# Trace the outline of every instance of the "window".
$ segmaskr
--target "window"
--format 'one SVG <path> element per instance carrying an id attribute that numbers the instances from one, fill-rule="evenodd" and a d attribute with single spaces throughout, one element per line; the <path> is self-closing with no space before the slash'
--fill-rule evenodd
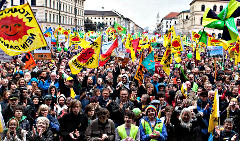
<path id="1" fill-rule="evenodd" d="M 36 6 L 36 0 L 31 0 L 31 6 Z"/>
<path id="2" fill-rule="evenodd" d="M 217 11 L 217 6 L 215 4 L 213 7 L 213 11 L 217 12 L 215 11 Z"/>
<path id="3" fill-rule="evenodd" d="M 51 22 L 51 14 L 49 14 L 49 22 Z"/>
<path id="4" fill-rule="evenodd" d="M 220 13 L 223 9 L 223 6 L 221 4 L 220 9 Z"/>
<path id="5" fill-rule="evenodd" d="M 186 17 L 187 21 L 189 17 L 188 18 L 188 14 Z"/>
<path id="6" fill-rule="evenodd" d="M 212 33 L 212 37 L 215 37 L 215 33 Z"/>
<path id="7" fill-rule="evenodd" d="M 55 9 L 55 1 L 53 1 L 53 9 Z"/>
<path id="8" fill-rule="evenodd" d="M 56 23 L 59 23 L 58 16 L 57 14 L 56 19 Z"/>
<path id="9" fill-rule="evenodd" d="M 201 11 L 205 11 L 205 5 L 202 5 L 201 7 Z"/>
<path id="10" fill-rule="evenodd" d="M 11 6 L 13 6 L 13 0 L 11 0 Z"/>
<path id="11" fill-rule="evenodd" d="M 240 26 L 240 19 L 237 19 L 237 21 L 236 25 L 239 26 Z"/>
<path id="12" fill-rule="evenodd" d="M 55 14 L 53 14 L 53 23 L 55 23 Z"/>
<path id="13" fill-rule="evenodd" d="M 222 38 L 221 37 L 221 33 L 218 34 L 218 39 Z"/>
<path id="14" fill-rule="evenodd" d="M 57 10 L 59 10 L 59 5 L 57 1 Z"/>
<path id="15" fill-rule="evenodd" d="M 176 20 L 175 22 L 175 26 L 177 24 Z"/>
<path id="16" fill-rule="evenodd" d="M 47 8 L 47 0 L 45 0 L 45 5 Z"/>
<path id="17" fill-rule="evenodd" d="M 24 0 L 20 0 L 20 5 L 24 4 L 26 2 Z"/>
<path id="18" fill-rule="evenodd" d="M 201 17 L 200 21 L 200 25 L 202 25 L 203 17 Z"/>
<path id="19" fill-rule="evenodd" d="M 168 28 L 168 25 L 166 25 L 166 28 Z"/>
<path id="20" fill-rule="evenodd" d="M 45 13 L 45 20 L 47 23 L 47 13 Z"/>
<path id="21" fill-rule="evenodd" d="M 51 0 L 49 0 L 49 6 L 51 9 Z"/>

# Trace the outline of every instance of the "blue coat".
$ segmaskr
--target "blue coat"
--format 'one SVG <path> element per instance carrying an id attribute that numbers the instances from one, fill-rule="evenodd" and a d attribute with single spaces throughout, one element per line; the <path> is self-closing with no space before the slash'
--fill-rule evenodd
<path id="1" fill-rule="evenodd" d="M 143 119 L 149 123 L 150 126 L 151 124 L 149 118 L 147 116 L 143 117 L 141 120 L 140 118 L 139 126 L 140 132 L 140 136 L 142 141 L 150 141 L 151 139 L 149 135 L 144 133 L 146 132 L 145 131 L 141 122 L 142 119 Z M 166 140 L 168 135 L 167 134 L 167 130 L 165 124 L 163 124 L 162 132 L 160 133 L 160 137 L 156 140 L 160 141 L 164 141 Z M 157 118 L 156 118 L 156 122 L 155 124 L 163 122 L 159 119 Z M 151 126 L 152 132 L 154 129 L 155 128 Z"/>

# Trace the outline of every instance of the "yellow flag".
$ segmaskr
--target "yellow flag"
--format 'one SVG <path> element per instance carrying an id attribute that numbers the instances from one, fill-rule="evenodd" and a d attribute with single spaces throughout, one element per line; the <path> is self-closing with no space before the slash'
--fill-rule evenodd
<path id="1" fill-rule="evenodd" d="M 63 34 L 64 30 L 64 28 L 59 25 L 57 25 L 59 26 L 55 29 L 54 34 L 57 39 L 57 37 L 58 35 Z"/>
<path id="2" fill-rule="evenodd" d="M 90 42 L 86 41 L 84 37 L 79 45 L 80 46 L 84 49 L 86 49 L 90 44 Z"/>
<path id="3" fill-rule="evenodd" d="M 172 42 L 171 46 L 173 50 L 177 52 L 182 51 L 183 51 L 182 44 L 181 43 L 181 39 L 180 35 L 176 36 L 172 41 Z"/>
<path id="4" fill-rule="evenodd" d="M 39 48 L 47 46 L 47 44 L 40 28 L 28 3 L 22 5 L 16 6 L 0 11 L 0 48 L 7 54 L 11 56 L 19 55 L 19 54 L 28 52 L 33 50 Z"/>
<path id="5" fill-rule="evenodd" d="M 172 55 L 171 46 L 171 42 L 169 42 L 167 48 L 166 46 L 166 50 L 162 59 L 160 63 L 162 66 L 163 64 L 163 69 L 167 75 L 170 75 L 170 65 L 172 62 Z"/>
<path id="6" fill-rule="evenodd" d="M 197 44 L 196 49 L 196 60 L 200 60 L 201 58 L 199 51 L 199 48 Z"/>
<path id="7" fill-rule="evenodd" d="M 76 93 L 75 93 L 73 88 L 70 88 L 70 97 L 74 99 L 76 95 Z"/>
<path id="8" fill-rule="evenodd" d="M 193 31 L 192 32 L 192 40 L 196 42 L 197 43 L 199 41 L 200 37 L 201 36 L 197 33 Z"/>
<path id="9" fill-rule="evenodd" d="M 208 131 L 209 133 L 213 133 L 214 128 L 218 125 L 218 118 L 220 117 L 219 112 L 219 99 L 218 92 L 219 91 L 215 90 L 214 102 L 212 107 L 210 116 L 209 121 Z"/>
<path id="10" fill-rule="evenodd" d="M 163 45 L 164 47 L 168 46 L 169 42 L 171 43 L 171 39 L 173 38 L 173 40 L 176 36 L 176 33 L 173 25 L 168 31 L 167 34 L 164 35 L 164 40 Z"/>
<path id="11" fill-rule="evenodd" d="M 181 87 L 181 91 L 184 97 L 187 98 L 187 87 L 185 83 L 183 83 Z"/>
<path id="12" fill-rule="evenodd" d="M 81 70 L 83 67 L 90 68 L 96 68 L 98 67 L 98 63 L 99 57 L 101 46 L 101 36 L 100 36 L 94 41 L 96 42 L 91 43 L 89 47 L 85 49 L 80 53 L 72 58 L 69 62 L 69 64 L 72 74 L 78 74 Z"/>
<path id="13" fill-rule="evenodd" d="M 126 41 L 125 48 L 130 50 L 131 54 L 132 61 L 133 63 L 136 59 L 135 52 L 132 46 L 132 41 L 131 43 L 132 38 L 130 34 L 129 33 L 127 40 Z"/>

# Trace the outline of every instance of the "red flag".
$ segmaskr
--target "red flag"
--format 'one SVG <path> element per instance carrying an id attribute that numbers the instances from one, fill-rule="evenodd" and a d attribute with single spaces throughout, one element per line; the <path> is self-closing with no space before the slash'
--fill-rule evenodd
<path id="1" fill-rule="evenodd" d="M 131 41 L 132 43 L 132 47 L 134 48 L 135 54 L 137 52 L 139 44 L 139 40 L 141 40 L 139 38 Z"/>
<path id="2" fill-rule="evenodd" d="M 31 70 L 34 66 L 35 68 L 36 64 L 30 52 L 26 53 L 26 55 L 22 58 L 22 62 L 26 63 L 25 64 L 25 67 L 24 65 L 25 69 Z"/>
<path id="3" fill-rule="evenodd" d="M 108 60 L 109 60 L 112 53 L 114 49 L 118 47 L 118 39 L 116 39 L 109 49 L 107 51 L 105 54 L 101 54 L 99 64 L 99 66 L 104 66 Z"/>

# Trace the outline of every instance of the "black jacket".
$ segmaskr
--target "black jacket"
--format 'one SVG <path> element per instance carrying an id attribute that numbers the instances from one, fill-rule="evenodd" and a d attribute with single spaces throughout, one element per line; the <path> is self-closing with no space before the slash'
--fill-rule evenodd
<path id="1" fill-rule="evenodd" d="M 13 109 L 10 108 L 10 105 L 8 105 L 4 111 L 2 113 L 4 120 L 5 123 L 7 123 L 11 117 L 12 118 L 14 116 L 14 112 Z"/>
<path id="2" fill-rule="evenodd" d="M 86 116 L 82 114 L 74 115 L 73 113 L 69 113 L 63 116 L 63 117 L 59 119 L 60 127 L 60 134 L 63 138 L 66 141 L 70 141 L 72 140 L 70 136 L 69 137 L 69 133 L 70 133 L 77 129 L 79 131 L 80 135 L 79 140 L 83 140 L 85 137 L 85 132 L 88 125 L 88 120 Z"/>
<path id="3" fill-rule="evenodd" d="M 53 134 L 51 130 L 46 130 L 42 135 L 42 137 L 39 136 L 38 133 L 35 133 L 38 135 L 33 136 L 35 137 L 32 136 L 33 134 L 32 130 L 31 132 L 28 132 L 27 139 L 29 141 L 53 141 Z"/>
<path id="4" fill-rule="evenodd" d="M 234 131 L 227 132 L 223 131 L 222 132 L 221 130 L 220 135 L 217 139 L 216 136 L 218 134 L 214 133 L 214 138 L 213 136 L 214 141 L 231 141 L 231 139 L 236 133 L 237 136 L 236 141 L 239 141 L 239 135 Z"/>

